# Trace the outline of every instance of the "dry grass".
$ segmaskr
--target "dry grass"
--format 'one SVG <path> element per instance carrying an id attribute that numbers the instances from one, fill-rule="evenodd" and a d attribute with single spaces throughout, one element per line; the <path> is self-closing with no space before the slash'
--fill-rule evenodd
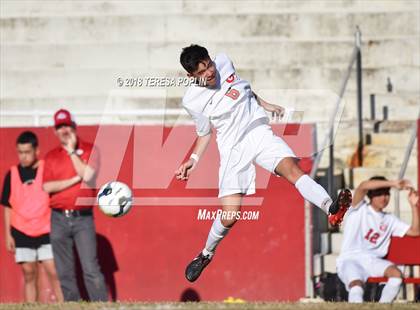
<path id="1" fill-rule="evenodd" d="M 396 303 L 391 306 L 374 303 L 366 303 L 361 305 L 357 305 L 345 303 L 326 303 L 322 302 L 310 303 L 275 303 L 271 302 L 263 303 L 233 303 L 211 302 L 203 302 L 195 303 L 191 302 L 185 303 L 176 302 L 148 303 L 144 302 L 120 303 L 91 303 L 83 302 L 77 303 L 54 304 L 0 304 L 0 310 L 5 309 L 41 309 L 39 310 L 54 309 L 76 310 L 81 309 L 100 309 L 104 310 L 121 309 L 139 309 L 150 310 L 154 309 L 171 310 L 191 310 L 196 309 L 200 310 L 235 309 L 252 309 L 259 310 L 263 309 L 300 310 L 351 310 L 378 310 L 383 309 L 402 310 L 417 310 L 420 308 L 418 303 Z"/>

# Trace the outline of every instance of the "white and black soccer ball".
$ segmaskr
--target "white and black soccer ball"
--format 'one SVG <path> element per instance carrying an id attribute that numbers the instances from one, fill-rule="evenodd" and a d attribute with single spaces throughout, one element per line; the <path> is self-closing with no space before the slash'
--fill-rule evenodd
<path id="1" fill-rule="evenodd" d="M 124 183 L 117 181 L 112 181 L 103 185 L 100 189 L 97 195 L 97 199 L 98 205 L 100 209 L 105 215 L 113 217 L 119 217 L 125 215 L 129 211 L 132 206 L 132 192 L 130 188 Z"/>

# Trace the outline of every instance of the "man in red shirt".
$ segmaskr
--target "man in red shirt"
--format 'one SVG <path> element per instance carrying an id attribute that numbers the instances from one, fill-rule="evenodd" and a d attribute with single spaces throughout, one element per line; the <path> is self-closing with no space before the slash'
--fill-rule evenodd
<path id="1" fill-rule="evenodd" d="M 98 264 L 97 257 L 96 235 L 92 210 L 92 206 L 77 205 L 77 197 L 86 196 L 86 191 L 81 189 L 83 183 L 91 190 L 93 197 L 95 192 L 94 186 L 96 173 L 99 165 L 99 158 L 98 153 L 91 144 L 83 141 L 77 137 L 76 126 L 69 111 L 62 109 L 55 113 L 54 118 L 55 133 L 60 142 L 60 146 L 50 151 L 45 158 L 44 180 L 43 189 L 50 194 L 50 205 L 52 209 L 51 222 L 51 241 L 57 270 L 60 280 L 65 301 L 77 301 L 81 299 L 76 280 L 73 246 L 75 244 L 81 263 L 85 285 L 91 301 L 108 301 L 107 293 L 103 275 Z"/>

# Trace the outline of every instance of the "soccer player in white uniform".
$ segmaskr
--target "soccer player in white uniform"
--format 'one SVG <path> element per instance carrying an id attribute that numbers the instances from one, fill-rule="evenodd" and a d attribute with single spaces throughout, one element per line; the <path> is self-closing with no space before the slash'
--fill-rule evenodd
<path id="1" fill-rule="evenodd" d="M 254 162 L 274 174 L 281 175 L 294 185 L 304 198 L 320 208 L 327 214 L 336 214 L 330 219 L 335 223 L 340 222 L 351 201 L 351 194 L 349 190 L 343 190 L 336 201 L 332 201 L 327 192 L 307 175 L 303 173 L 296 163 L 296 156 L 286 143 L 279 137 L 273 134 L 265 110 L 279 117 L 284 112 L 283 108 L 268 103 L 256 95 L 248 82 L 239 78 L 231 61 L 225 54 L 219 54 L 212 60 L 205 48 L 197 45 L 192 45 L 183 49 L 180 60 L 189 77 L 193 77 L 202 82 L 188 88 L 183 98 L 183 106 L 191 116 L 195 123 L 198 137 L 192 154 L 189 160 L 182 164 L 175 173 L 178 180 L 188 180 L 189 174 L 193 171 L 211 139 L 212 127 L 217 131 L 217 142 L 220 155 L 219 186 L 219 195 L 221 199 L 223 211 L 237 212 L 240 210 L 242 195 L 255 194 L 255 169 Z M 213 257 L 216 247 L 236 221 L 236 215 L 228 218 L 217 217 L 214 222 L 210 231 L 204 248 L 196 258 L 186 267 L 186 278 L 191 282 L 195 281 Z"/>
<path id="2" fill-rule="evenodd" d="M 402 275 L 400 270 L 390 261 L 382 258 L 387 254 L 390 242 L 392 236 L 402 237 L 406 236 L 420 236 L 420 229 L 418 208 L 419 196 L 407 180 L 388 181 L 386 178 L 377 176 L 361 183 L 355 191 L 352 204 L 344 217 L 344 234 L 341 252 L 337 260 L 337 270 L 339 278 L 343 281 L 349 293 L 348 302 L 363 303 L 363 285 L 369 277 L 387 277 L 388 280 L 384 288 L 380 299 L 380 303 L 391 303 L 397 295 L 402 282 Z M 392 214 L 383 211 L 389 202 L 391 187 L 401 190 L 406 189 L 410 190 L 408 198 L 412 211 L 412 221 L 411 226 L 405 223 Z M 364 201 L 366 194 L 370 201 Z"/>

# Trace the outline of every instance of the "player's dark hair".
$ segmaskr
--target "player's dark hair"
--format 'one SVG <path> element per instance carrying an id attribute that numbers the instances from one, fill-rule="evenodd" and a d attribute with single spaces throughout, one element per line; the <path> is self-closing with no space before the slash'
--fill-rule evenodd
<path id="1" fill-rule="evenodd" d="M 367 195 L 369 198 L 370 199 L 371 199 L 376 196 L 379 196 L 385 194 L 389 195 L 390 191 L 390 187 L 382 187 L 384 188 L 380 188 L 372 190 L 368 190 Z M 387 179 L 383 176 L 374 176 L 369 179 L 370 180 L 379 180 L 386 181 L 389 179 Z"/>
<path id="2" fill-rule="evenodd" d="M 383 176 L 374 176 L 369 179 L 370 180 L 379 180 L 388 181 L 388 179 Z"/>
<path id="3" fill-rule="evenodd" d="M 23 131 L 18 137 L 16 141 L 16 144 L 25 144 L 30 143 L 34 149 L 38 147 L 38 139 L 36 135 L 33 132 L 29 131 Z"/>
<path id="4" fill-rule="evenodd" d="M 180 62 L 184 69 L 189 73 L 191 73 L 197 70 L 199 63 L 209 58 L 210 58 L 207 49 L 201 46 L 194 44 L 184 48 L 183 49 L 180 56 Z"/>

